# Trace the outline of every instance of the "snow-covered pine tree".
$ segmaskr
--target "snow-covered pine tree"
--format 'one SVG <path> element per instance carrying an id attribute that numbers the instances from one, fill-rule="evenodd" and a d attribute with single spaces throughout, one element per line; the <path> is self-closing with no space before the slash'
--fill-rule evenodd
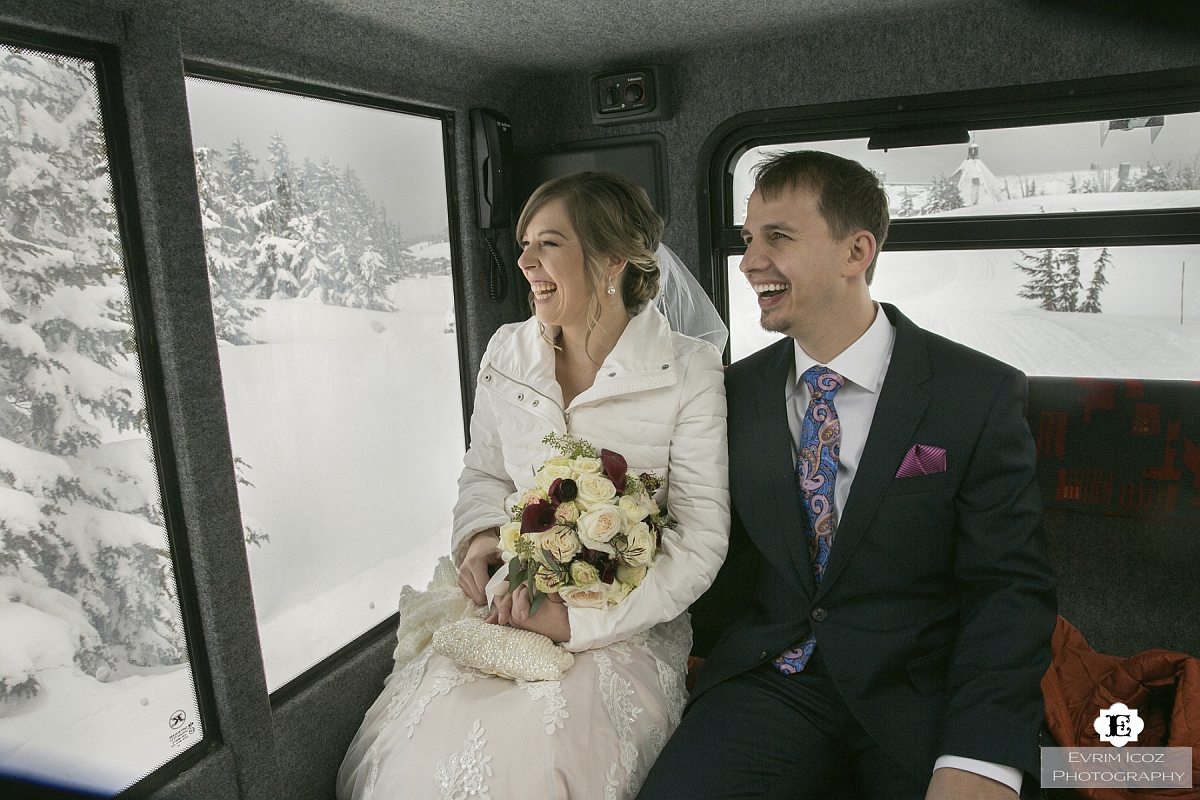
<path id="1" fill-rule="evenodd" d="M 154 466 L 147 459 L 140 383 L 122 274 L 120 248 L 92 66 L 86 62 L 0 47 L 0 242 L 0 386 L 0 554 L 0 608 L 11 657 L 0 674 L 0 698 L 36 693 L 38 670 L 73 664 L 100 678 L 120 664 L 159 665 L 179 662 L 185 657 L 181 631 L 177 624 L 170 557 L 165 547 Z"/>
<path id="2" fill-rule="evenodd" d="M 305 275 L 297 274 L 297 261 L 295 257 L 298 249 L 295 233 L 299 223 L 297 216 L 299 211 L 294 183 L 293 166 L 287 145 L 278 131 L 272 137 L 268 145 L 268 160 L 270 164 L 270 175 L 266 181 L 267 192 L 265 201 L 257 216 L 261 227 L 251 248 L 251 260 L 257 274 L 258 298 L 288 299 L 299 296 Z"/>
<path id="3" fill-rule="evenodd" d="M 905 186 L 903 193 L 900 206 L 898 212 L 898 217 L 909 217 L 914 215 L 915 211 L 913 197 L 909 188 Z"/>
<path id="4" fill-rule="evenodd" d="M 1042 249 L 1038 255 L 1019 250 L 1022 262 L 1013 262 L 1017 269 L 1031 278 L 1018 290 L 1018 296 L 1027 299 L 1037 300 L 1041 309 L 1053 311 L 1058 310 L 1057 301 L 1061 279 L 1057 270 L 1057 263 L 1053 249 Z"/>
<path id="5" fill-rule="evenodd" d="M 927 214 L 956 209 L 964 207 L 964 202 L 957 184 L 952 177 L 938 176 L 931 184 L 925 204 L 922 209 L 922 214 Z"/>
<path id="6" fill-rule="evenodd" d="M 379 249 L 388 266 L 388 275 L 394 275 L 396 280 L 411 276 L 414 270 L 413 261 L 403 241 L 403 233 L 399 225 L 390 221 L 385 207 L 381 205 L 372 227 L 372 239 Z"/>
<path id="7" fill-rule="evenodd" d="M 246 270 L 249 250 L 248 234 L 241 227 L 245 215 L 238 215 L 233 191 L 222 164 L 219 152 L 202 146 L 195 151 L 196 167 L 210 289 L 217 339 L 236 345 L 249 344 L 255 341 L 245 329 L 249 322 L 260 314 L 261 310 L 244 302 L 248 294 L 248 284 L 253 275 Z"/>
<path id="8" fill-rule="evenodd" d="M 353 168 L 348 168 L 343 172 L 344 194 L 352 217 L 346 231 L 347 251 L 352 261 L 349 284 L 351 297 L 346 304 L 357 307 L 391 312 L 394 308 L 386 293 L 388 288 L 401 277 L 400 264 L 387 261 L 373 233 L 379 228 L 375 223 L 379 213 Z"/>
<path id="9" fill-rule="evenodd" d="M 267 182 L 258 175 L 258 161 L 240 139 L 235 139 L 226 152 L 225 162 L 230 201 L 236 219 L 234 227 L 245 238 L 238 248 L 244 260 L 241 268 L 245 276 L 246 299 L 261 299 L 269 297 L 273 287 L 278 263 L 269 258 L 261 258 L 260 237 L 265 237 L 273 220 Z"/>
<path id="10" fill-rule="evenodd" d="M 1057 252 L 1055 259 L 1059 281 L 1055 303 L 1055 310 L 1070 312 L 1075 312 L 1079 305 L 1079 294 L 1081 287 L 1079 261 L 1079 248 L 1066 248 Z"/>
<path id="11" fill-rule="evenodd" d="M 1138 192 L 1148 192 L 1169 191 L 1175 188 L 1173 179 L 1164 166 L 1147 164 L 1144 170 L 1135 178 L 1125 183 L 1124 190 Z"/>
<path id="12" fill-rule="evenodd" d="M 294 167 L 287 144 L 277 131 L 272 137 L 268 145 L 268 160 L 271 170 L 268 182 L 268 196 L 271 201 L 270 215 L 266 217 L 272 234 L 282 235 L 288 230 L 289 224 L 299 211 L 296 193 Z"/>
<path id="13" fill-rule="evenodd" d="M 1104 247 L 1094 265 L 1094 272 L 1084 300 L 1079 309 L 1083 313 L 1102 313 L 1100 297 L 1104 287 L 1108 282 L 1104 272 L 1111 264 L 1111 258 L 1108 248 Z"/>

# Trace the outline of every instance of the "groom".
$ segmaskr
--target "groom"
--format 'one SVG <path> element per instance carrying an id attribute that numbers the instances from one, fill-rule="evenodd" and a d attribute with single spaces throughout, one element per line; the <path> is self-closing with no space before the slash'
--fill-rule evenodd
<path id="1" fill-rule="evenodd" d="M 642 800 L 677 798 L 824 798 L 844 795 L 867 798 L 1016 798 L 1024 775 L 1038 772 L 1037 734 L 1042 717 L 1039 681 L 1047 666 L 1055 613 L 1054 578 L 1045 558 L 1033 443 L 1023 414 L 1026 380 L 1016 369 L 917 327 L 892 306 L 873 302 L 868 287 L 889 224 L 887 197 L 875 176 L 856 162 L 809 150 L 776 155 L 759 168 L 742 230 L 747 249 L 739 267 L 758 295 L 762 326 L 787 337 L 729 367 L 727 378 L 733 528 L 729 555 L 715 584 L 693 609 L 697 653 L 711 648 L 684 718 L 643 786 Z"/>

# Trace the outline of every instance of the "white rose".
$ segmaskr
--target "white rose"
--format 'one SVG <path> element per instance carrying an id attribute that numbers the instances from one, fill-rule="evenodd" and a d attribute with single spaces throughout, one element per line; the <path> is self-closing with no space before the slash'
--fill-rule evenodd
<path id="1" fill-rule="evenodd" d="M 623 512 L 629 525 L 640 522 L 652 513 L 654 509 L 653 500 L 644 494 L 636 496 L 630 495 L 622 496 L 619 501 L 619 505 Z"/>
<path id="2" fill-rule="evenodd" d="M 599 474 L 602 470 L 602 463 L 598 458 L 580 457 L 572 460 L 572 466 L 580 475 L 593 474 Z"/>
<path id="3" fill-rule="evenodd" d="M 540 469 L 535 476 L 535 485 L 544 492 L 548 491 L 551 484 L 557 479 L 567 479 L 572 477 L 573 473 L 572 469 L 566 465 L 547 464 Z"/>
<path id="4" fill-rule="evenodd" d="M 600 578 L 600 574 L 596 567 L 586 562 L 577 560 L 571 563 L 570 570 L 571 582 L 577 586 L 584 586 L 593 584 L 599 582 Z"/>
<path id="5" fill-rule="evenodd" d="M 620 602 L 628 596 L 635 587 L 619 580 L 615 580 L 607 586 L 607 603 L 614 605 Z"/>
<path id="6" fill-rule="evenodd" d="M 547 459 L 544 463 L 545 465 L 558 466 L 571 466 L 572 459 L 567 456 L 557 456 Z"/>
<path id="7" fill-rule="evenodd" d="M 639 523 L 630 527 L 626 532 L 627 545 L 621 557 L 628 565 L 636 567 L 648 567 L 652 565 L 657 548 L 655 535 L 645 523 Z"/>
<path id="8" fill-rule="evenodd" d="M 505 553 L 506 561 L 517 553 L 516 544 L 521 535 L 520 531 L 521 525 L 519 521 L 510 522 L 500 527 L 499 531 L 500 535 L 499 547 Z"/>
<path id="9" fill-rule="evenodd" d="M 545 550 L 559 563 L 570 561 L 581 549 L 580 540 L 572 530 L 560 525 L 556 525 L 543 532 L 528 534 L 528 537 L 539 550 Z"/>
<path id="10" fill-rule="evenodd" d="M 611 554 L 615 554 L 615 550 L 610 543 L 611 539 L 622 531 L 624 516 L 618 507 L 611 505 L 598 505 L 580 517 L 577 524 L 579 537 L 585 547 Z"/>
<path id="11" fill-rule="evenodd" d="M 580 514 L 578 506 L 572 501 L 568 501 L 561 504 L 556 508 L 555 517 L 556 522 L 563 525 L 570 525 L 574 524 L 578 521 Z"/>
<path id="12" fill-rule="evenodd" d="M 637 567 L 624 564 L 619 564 L 616 570 L 616 577 L 620 581 L 634 587 L 638 586 L 644 579 L 648 571 L 647 567 Z"/>
<path id="13" fill-rule="evenodd" d="M 521 496 L 518 502 L 518 507 L 523 508 L 533 502 L 549 502 L 549 497 L 545 490 L 536 488 L 532 488 L 525 491 Z"/>
<path id="14" fill-rule="evenodd" d="M 608 478 L 602 475 L 589 474 L 581 475 L 577 483 L 578 492 L 577 500 L 583 504 L 584 508 L 589 508 L 598 503 L 605 503 L 613 499 L 616 495 L 616 488 Z"/>
<path id="15" fill-rule="evenodd" d="M 597 583 L 587 586 L 564 586 L 558 592 L 566 605 L 579 608 L 588 608 L 605 609 L 608 604 L 607 596 L 608 592 L 607 587 L 602 583 Z"/>

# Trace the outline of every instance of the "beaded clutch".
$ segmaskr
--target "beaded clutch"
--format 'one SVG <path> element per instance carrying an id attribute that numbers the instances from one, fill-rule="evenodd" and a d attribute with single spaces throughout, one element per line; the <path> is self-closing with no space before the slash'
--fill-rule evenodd
<path id="1" fill-rule="evenodd" d="M 534 681 L 559 680 L 563 674 L 574 662 L 574 656 L 545 636 L 531 631 L 487 623 L 477 617 L 467 617 L 445 625 L 434 632 L 431 643 L 434 651 L 461 665 L 513 680 Z"/>

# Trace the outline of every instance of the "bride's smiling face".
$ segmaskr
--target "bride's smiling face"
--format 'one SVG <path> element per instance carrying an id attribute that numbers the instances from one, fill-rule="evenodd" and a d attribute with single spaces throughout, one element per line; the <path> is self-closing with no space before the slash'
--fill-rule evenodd
<path id="1" fill-rule="evenodd" d="M 545 325 L 572 327 L 585 325 L 589 303 L 593 296 L 593 289 L 589 283 L 581 241 L 571 224 L 565 203 L 560 198 L 548 202 L 532 216 L 520 239 L 521 254 L 517 262 L 530 285 L 537 319 Z"/>

